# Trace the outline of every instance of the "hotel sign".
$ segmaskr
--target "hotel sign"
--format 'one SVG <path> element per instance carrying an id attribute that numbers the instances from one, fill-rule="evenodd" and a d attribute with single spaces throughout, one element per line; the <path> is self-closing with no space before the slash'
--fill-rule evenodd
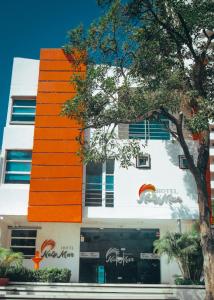
<path id="1" fill-rule="evenodd" d="M 80 252 L 80 258 L 100 258 L 100 253 L 98 252 Z"/>
<path id="2" fill-rule="evenodd" d="M 152 259 L 156 259 L 154 260 L 160 259 L 160 256 L 156 254 L 152 253 L 140 253 L 140 259 L 150 259 L 148 260 Z"/>
<path id="3" fill-rule="evenodd" d="M 153 203 L 157 205 L 169 204 L 170 205 L 177 203 L 181 204 L 183 202 L 179 195 L 178 194 L 176 189 L 172 189 L 168 188 L 167 189 L 161 188 L 157 189 L 153 184 L 143 184 L 139 189 L 138 193 L 139 199 L 138 197 L 137 202 L 140 204 L 144 203 L 145 204 L 149 203 Z"/>
<path id="4" fill-rule="evenodd" d="M 41 248 L 41 257 L 44 258 L 62 258 L 66 259 L 74 257 L 74 254 L 72 250 L 72 247 L 68 247 L 62 246 L 60 251 L 55 250 L 56 244 L 57 243 L 53 240 L 45 240 L 42 245 Z"/>
<path id="5" fill-rule="evenodd" d="M 116 266 L 121 265 L 123 266 L 130 263 L 134 262 L 134 257 L 130 256 L 133 254 L 125 252 L 125 250 L 123 247 L 120 251 L 118 248 L 109 248 L 106 253 L 106 263 L 114 263 Z"/>

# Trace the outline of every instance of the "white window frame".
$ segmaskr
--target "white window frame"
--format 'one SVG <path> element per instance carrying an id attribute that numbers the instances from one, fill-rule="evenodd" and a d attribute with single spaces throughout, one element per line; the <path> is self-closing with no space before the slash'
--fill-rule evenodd
<path id="1" fill-rule="evenodd" d="M 37 232 L 38 234 L 37 229 L 33 228 L 11 228 L 10 242 L 10 246 L 11 250 L 13 248 L 14 250 L 14 248 L 18 250 L 18 253 L 19 252 L 22 252 L 21 250 L 19 251 L 20 248 L 21 249 L 25 248 L 33 249 L 35 250 L 34 253 L 36 250 L 36 244 L 37 234 Z M 36 231 L 36 237 L 12 237 L 12 231 L 14 230 L 25 231 L 29 230 L 27 231 Z M 18 240 L 20 239 L 25 240 L 29 239 L 31 240 L 35 240 L 35 245 L 33 246 L 25 246 L 27 245 L 21 246 L 13 246 L 12 244 L 12 240 Z M 30 259 L 35 256 L 33 255 L 24 255 L 24 259 Z"/>
<path id="2" fill-rule="evenodd" d="M 35 121 L 12 121 L 13 110 L 14 106 L 14 101 L 17 100 L 29 101 L 33 100 L 36 101 L 36 98 L 32 96 L 26 97 L 27 96 L 20 97 L 22 96 L 13 96 L 12 99 L 10 115 L 10 124 L 13 125 L 34 125 L 35 123 Z M 35 108 L 36 110 L 36 103 L 35 106 L 21 106 L 24 107 L 31 108 Z M 30 113 L 27 115 L 36 115 L 36 113 L 34 114 Z"/>
<path id="3" fill-rule="evenodd" d="M 5 180 L 6 173 L 7 174 L 21 174 L 26 175 L 24 174 L 31 175 L 31 171 L 29 172 L 21 171 L 23 172 L 15 171 L 6 171 L 7 162 L 31 162 L 31 166 L 32 164 L 32 160 L 7 160 L 7 152 L 10 151 L 16 151 L 31 152 L 32 154 L 32 149 L 7 149 L 5 152 L 5 162 L 3 168 L 4 172 L 3 170 L 2 182 L 5 184 L 28 184 L 30 183 L 16 182 L 17 183 L 10 182 L 6 183 Z"/>
<path id="4" fill-rule="evenodd" d="M 90 206 L 93 207 L 106 207 L 106 192 L 109 192 L 106 189 L 106 176 L 109 175 L 113 175 L 114 177 L 114 174 L 112 174 L 106 173 L 106 161 L 102 163 L 102 184 L 101 182 L 102 190 L 102 201 L 101 206 Z M 86 176 L 88 175 L 85 175 L 85 185 L 84 198 L 86 201 L 85 197 L 86 193 Z M 87 205 L 87 206 L 85 205 L 85 207 L 91 207 Z M 87 168 L 87 165 L 85 165 L 85 168 Z M 114 189 L 113 192 L 114 194 Z M 115 184 L 114 185 L 115 187 Z M 113 206 L 114 208 L 114 205 Z"/>

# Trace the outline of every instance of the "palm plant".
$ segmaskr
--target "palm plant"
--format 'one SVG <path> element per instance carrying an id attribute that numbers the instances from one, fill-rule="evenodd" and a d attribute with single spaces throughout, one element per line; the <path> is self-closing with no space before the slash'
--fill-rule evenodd
<path id="1" fill-rule="evenodd" d="M 203 267 L 203 259 L 199 233 L 195 230 L 190 231 L 192 232 L 186 233 L 173 233 L 167 232 L 163 237 L 158 240 L 154 241 L 154 251 L 160 255 L 164 255 L 164 254 L 168 256 L 168 261 L 175 260 L 177 262 L 182 275 L 183 279 L 193 281 L 200 281 L 202 273 Z"/>
<path id="2" fill-rule="evenodd" d="M 23 254 L 20 252 L 13 252 L 12 250 L 3 248 L 0 248 L 0 277 L 3 277 L 1 278 L 7 277 L 7 273 L 9 269 L 13 266 L 20 266 L 22 263 L 23 258 Z"/>

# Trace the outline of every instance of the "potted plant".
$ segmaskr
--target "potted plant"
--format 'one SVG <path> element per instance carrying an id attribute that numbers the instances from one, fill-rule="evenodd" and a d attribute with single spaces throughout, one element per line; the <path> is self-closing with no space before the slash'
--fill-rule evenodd
<path id="1" fill-rule="evenodd" d="M 3 285 L 7 285 L 9 281 L 9 279 L 7 276 L 8 270 L 13 266 L 20 266 L 22 263 L 23 258 L 23 254 L 19 252 L 13 252 L 12 250 L 4 248 L 0 248 L 0 286 Z"/>

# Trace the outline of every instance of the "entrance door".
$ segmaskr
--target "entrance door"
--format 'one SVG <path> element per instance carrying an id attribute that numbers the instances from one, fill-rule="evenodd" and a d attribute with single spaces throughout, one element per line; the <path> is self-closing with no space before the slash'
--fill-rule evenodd
<path id="1" fill-rule="evenodd" d="M 160 283 L 160 262 L 158 257 L 153 254 L 153 243 L 159 236 L 159 229 L 143 229 L 139 230 L 133 229 L 102 229 L 88 228 L 81 230 L 80 261 L 80 282 L 101 283 Z"/>

